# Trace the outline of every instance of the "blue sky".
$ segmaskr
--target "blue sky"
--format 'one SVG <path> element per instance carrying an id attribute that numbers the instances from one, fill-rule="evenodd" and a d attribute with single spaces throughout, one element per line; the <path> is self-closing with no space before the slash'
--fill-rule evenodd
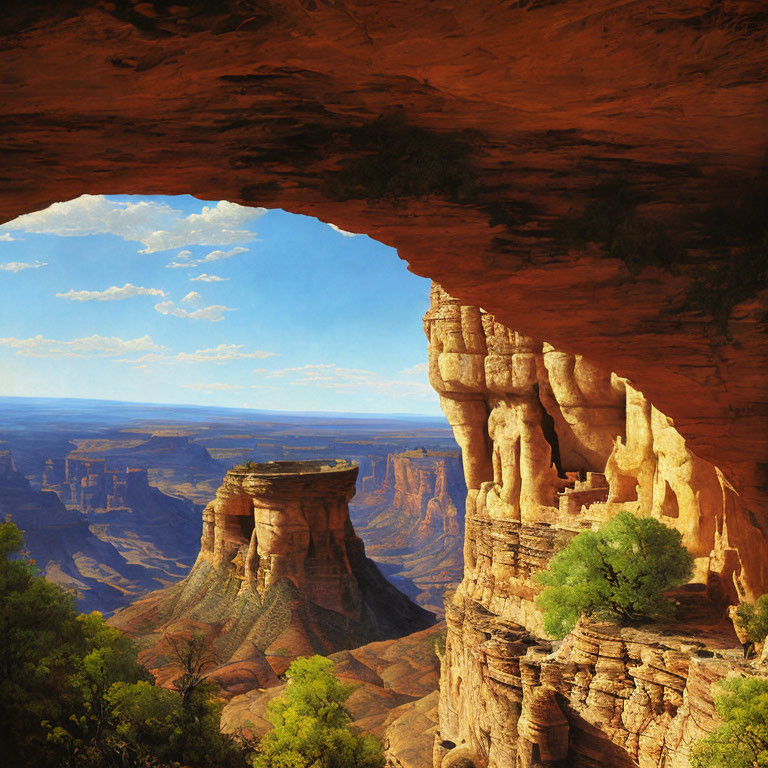
<path id="1" fill-rule="evenodd" d="M 313 218 L 237 205 L 226 201 L 204 202 L 188 196 L 85 196 L 19 217 L 0 228 L 0 395 L 47 397 L 75 397 L 272 409 L 439 414 L 438 400 L 426 382 L 426 343 L 420 319 L 428 306 L 429 281 L 410 274 L 394 250 L 363 235 L 351 236 Z"/>

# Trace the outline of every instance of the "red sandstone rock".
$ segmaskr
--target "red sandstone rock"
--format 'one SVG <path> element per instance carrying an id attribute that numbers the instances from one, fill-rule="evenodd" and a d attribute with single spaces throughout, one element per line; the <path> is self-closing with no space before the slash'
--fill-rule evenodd
<path id="1" fill-rule="evenodd" d="M 563 216 L 584 210 L 600 183 L 623 178 L 643 199 L 638 211 L 694 246 L 702 264 L 731 259 L 730 252 L 715 252 L 699 236 L 710 205 L 731 206 L 766 156 L 766 24 L 762 0 L 727 0 L 714 7 L 702 2 L 582 0 L 567 3 L 472 1 L 449 7 L 421 0 L 329 4 L 305 0 L 277 0 L 255 8 L 231 1 L 199 6 L 100 2 L 47 3 L 42 1 L 7 8 L 0 24 L 4 147 L 0 199 L 0 221 L 85 193 L 187 193 L 310 214 L 393 245 L 417 273 L 435 278 L 453 295 L 493 313 L 503 323 L 625 376 L 669 417 L 699 456 L 718 465 L 758 515 L 765 501 L 767 339 L 762 319 L 766 292 L 736 308 L 724 337 L 706 314 L 687 308 L 683 297 L 702 265 L 672 273 L 652 267 L 632 276 L 620 261 L 602 258 L 596 246 L 563 247 L 553 241 Z M 392 110 L 401 110 L 407 123 L 438 134 L 468 130 L 475 195 L 465 202 L 450 202 L 438 194 L 424 199 L 330 201 L 324 181 L 357 149 L 353 130 Z"/>
<path id="2" fill-rule="evenodd" d="M 434 618 L 389 584 L 366 556 L 362 542 L 356 535 L 349 518 L 348 501 L 354 494 L 358 467 L 342 461 L 274 462 L 229 470 L 214 500 L 203 510 L 203 531 L 200 554 L 191 572 L 182 582 L 150 595 L 115 614 L 109 622 L 142 639 L 142 660 L 155 670 L 164 668 L 163 650 L 166 635 L 204 631 L 215 654 L 224 688 L 241 693 L 251 678 L 254 687 L 264 687 L 265 676 L 258 672 L 269 665 L 275 674 L 282 674 L 292 659 L 302 655 L 326 654 L 376 639 L 399 636 L 432 625 Z"/>

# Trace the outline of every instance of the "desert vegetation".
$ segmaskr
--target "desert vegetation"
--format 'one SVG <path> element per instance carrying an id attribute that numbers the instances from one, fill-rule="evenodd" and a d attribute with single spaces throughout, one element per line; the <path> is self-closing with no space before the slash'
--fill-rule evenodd
<path id="1" fill-rule="evenodd" d="M 693 558 L 683 545 L 680 533 L 653 518 L 642 518 L 623 511 L 596 531 L 585 531 L 579 534 L 551 560 L 549 566 L 537 579 L 545 588 L 537 600 L 544 613 L 544 625 L 547 632 L 558 639 L 571 631 L 582 615 L 628 623 L 644 619 L 670 617 L 674 610 L 673 604 L 663 597 L 663 591 L 687 582 L 693 573 Z"/>

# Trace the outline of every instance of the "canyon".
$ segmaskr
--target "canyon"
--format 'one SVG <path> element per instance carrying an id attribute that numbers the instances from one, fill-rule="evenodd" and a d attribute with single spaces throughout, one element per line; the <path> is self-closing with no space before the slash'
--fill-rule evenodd
<path id="1" fill-rule="evenodd" d="M 47 578 L 75 592 L 81 610 L 99 610 L 106 614 L 147 592 L 173 582 L 184 576 L 190 565 L 190 538 L 196 539 L 195 528 L 191 523 L 197 511 L 189 502 L 167 496 L 144 482 L 128 490 L 126 501 L 131 505 L 85 515 L 77 508 L 65 506 L 54 489 L 35 490 L 23 474 L 17 470 L 11 451 L 0 451 L 0 516 L 9 516 L 24 532 L 26 549 Z"/>
<path id="2" fill-rule="evenodd" d="M 144 650 L 141 657 L 161 681 L 170 672 L 162 670 L 169 653 L 169 638 L 202 632 L 216 657 L 217 668 L 208 676 L 221 682 L 222 688 L 236 692 L 273 685 L 295 657 L 317 653 L 325 654 L 425 629 L 434 623 L 433 615 L 413 603 L 386 580 L 365 553 L 363 542 L 356 534 L 350 520 L 348 504 L 353 495 L 359 467 L 344 460 L 309 460 L 292 462 L 247 463 L 229 470 L 213 501 L 204 508 L 200 554 L 184 581 L 141 599 L 114 615 L 110 623 L 137 637 Z"/>
<path id="3" fill-rule="evenodd" d="M 728 603 L 765 592 L 768 426 L 765 244 L 767 27 L 764 2 L 728 0 L 721 3 L 620 0 L 437 3 L 291 0 L 210 4 L 86 0 L 59 4 L 35 2 L 10 8 L 0 21 L 4 144 L 0 215 L 3 221 L 61 200 L 109 191 L 195 195 L 304 213 L 394 245 L 413 271 L 438 281 L 428 319 L 431 377 L 462 450 L 467 495 L 464 578 L 448 605 L 434 764 L 441 766 L 684 766 L 690 741 L 713 726 L 710 682 L 741 667 L 723 612 Z M 558 648 L 542 638 L 531 576 L 578 531 L 598 525 L 622 508 L 653 516 L 678 529 L 696 558 L 696 581 L 678 597 L 684 616 L 677 625 L 645 631 L 582 625 Z"/>
<path id="4" fill-rule="evenodd" d="M 446 603 L 447 641 L 441 660 L 439 723 L 434 755 L 436 768 L 521 766 L 585 768 L 608 766 L 685 767 L 691 746 L 718 726 L 710 687 L 714 681 L 731 674 L 765 674 L 758 663 L 746 664 L 725 608 L 766 592 L 766 533 L 720 470 L 694 454 L 669 420 L 627 381 L 588 361 L 506 328 L 489 312 L 464 304 L 433 284 L 431 306 L 423 321 L 429 342 L 430 378 L 461 448 L 467 485 L 464 579 Z M 553 555 L 582 530 L 594 530 L 622 510 L 656 518 L 679 531 L 696 564 L 692 581 L 676 591 L 676 620 L 629 629 L 583 621 L 559 644 L 548 640 L 535 599 L 541 588 L 534 579 Z"/>
<path id="5" fill-rule="evenodd" d="M 425 608 L 442 616 L 445 589 L 457 586 L 463 572 L 464 505 L 466 494 L 459 452 L 418 449 L 379 457 L 371 456 L 371 474 L 363 478 L 361 491 L 350 505 L 351 518 L 357 532 L 365 542 L 367 552 L 386 572 L 387 577 Z"/>

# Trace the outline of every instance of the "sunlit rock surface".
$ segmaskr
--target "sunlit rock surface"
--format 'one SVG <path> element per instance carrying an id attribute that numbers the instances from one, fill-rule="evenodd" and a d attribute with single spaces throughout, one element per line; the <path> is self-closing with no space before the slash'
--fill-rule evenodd
<path id="1" fill-rule="evenodd" d="M 437 614 L 442 614 L 444 594 L 447 588 L 456 586 L 463 574 L 464 503 L 466 492 L 459 453 L 421 449 L 372 458 L 372 474 L 362 479 L 362 491 L 349 506 L 356 531 L 365 541 L 368 554 L 385 568 L 388 578 L 410 594 L 420 605 Z"/>
<path id="2" fill-rule="evenodd" d="M 437 723 L 439 664 L 437 649 L 444 639 L 445 625 L 438 625 L 398 639 L 374 642 L 355 649 L 336 652 L 329 657 L 335 662 L 334 673 L 343 681 L 356 686 L 347 703 L 355 727 L 383 738 L 390 768 L 432 768 L 432 746 Z M 222 729 L 228 732 L 244 729 L 247 734 L 260 737 L 271 727 L 265 718 L 267 705 L 271 699 L 283 693 L 285 684 L 237 695 L 229 701 L 222 712 Z"/>
<path id="3" fill-rule="evenodd" d="M 169 664 L 168 636 L 201 632 L 207 637 L 217 665 L 229 664 L 229 669 L 217 673 L 224 688 L 232 681 L 231 693 L 268 685 L 296 656 L 329 653 L 379 639 L 396 637 L 431 626 L 435 618 L 389 584 L 365 555 L 362 541 L 357 537 L 349 519 L 348 502 L 354 493 L 358 467 L 344 461 L 269 462 L 229 470 L 213 501 L 203 510 L 203 531 L 200 554 L 189 576 L 177 585 L 151 595 L 115 615 L 112 623 L 139 637 L 145 652 L 143 660 L 156 670 Z M 246 664 L 242 669 L 231 665 Z"/>
<path id="4" fill-rule="evenodd" d="M 455 594 L 446 602 L 447 644 L 442 663 L 439 734 L 435 743 L 435 766 L 446 768 L 467 760 L 480 767 L 576 766 L 686 766 L 691 743 L 716 726 L 709 683 L 738 667 L 740 647 L 726 614 L 726 606 L 766 592 L 766 539 L 721 471 L 692 453 L 670 419 L 656 409 L 627 381 L 588 362 L 506 328 L 492 315 L 456 300 L 435 284 L 424 325 L 429 341 L 430 379 L 461 447 L 468 490 L 466 509 L 465 574 Z M 680 531 L 697 564 L 692 582 L 674 595 L 679 604 L 677 623 L 634 630 L 584 624 L 555 648 L 544 637 L 542 618 L 534 602 L 540 588 L 532 578 L 578 531 L 597 528 L 622 510 L 656 518 Z"/>
<path id="5" fill-rule="evenodd" d="M 765 182 L 756 181 L 766 161 L 766 20 L 763 0 L 725 0 L 719 4 L 634 0 L 576 0 L 569 3 L 480 0 L 448 6 L 431 2 L 275 0 L 269 3 L 36 1 L 9 6 L 0 21 L 4 154 L 0 186 L 0 221 L 85 193 L 191 194 L 319 216 L 350 232 L 364 232 L 395 247 L 416 273 L 434 278 L 468 305 L 483 306 L 505 325 L 627 377 L 662 413 L 667 414 L 698 456 L 719 466 L 756 515 L 764 517 L 768 423 L 764 284 L 758 274 L 727 270 L 747 237 L 763 237 Z M 623 221 L 624 247 L 609 253 L 600 234 L 568 226 L 586 212 L 594 225 Z M 672 240 L 657 266 L 642 253 L 660 229 Z M 374 129 L 376 117 L 395 113 L 418 132 Z M 733 294 L 724 329 L 716 317 L 719 290 Z M 676 242 L 690 252 L 681 260 Z"/>

